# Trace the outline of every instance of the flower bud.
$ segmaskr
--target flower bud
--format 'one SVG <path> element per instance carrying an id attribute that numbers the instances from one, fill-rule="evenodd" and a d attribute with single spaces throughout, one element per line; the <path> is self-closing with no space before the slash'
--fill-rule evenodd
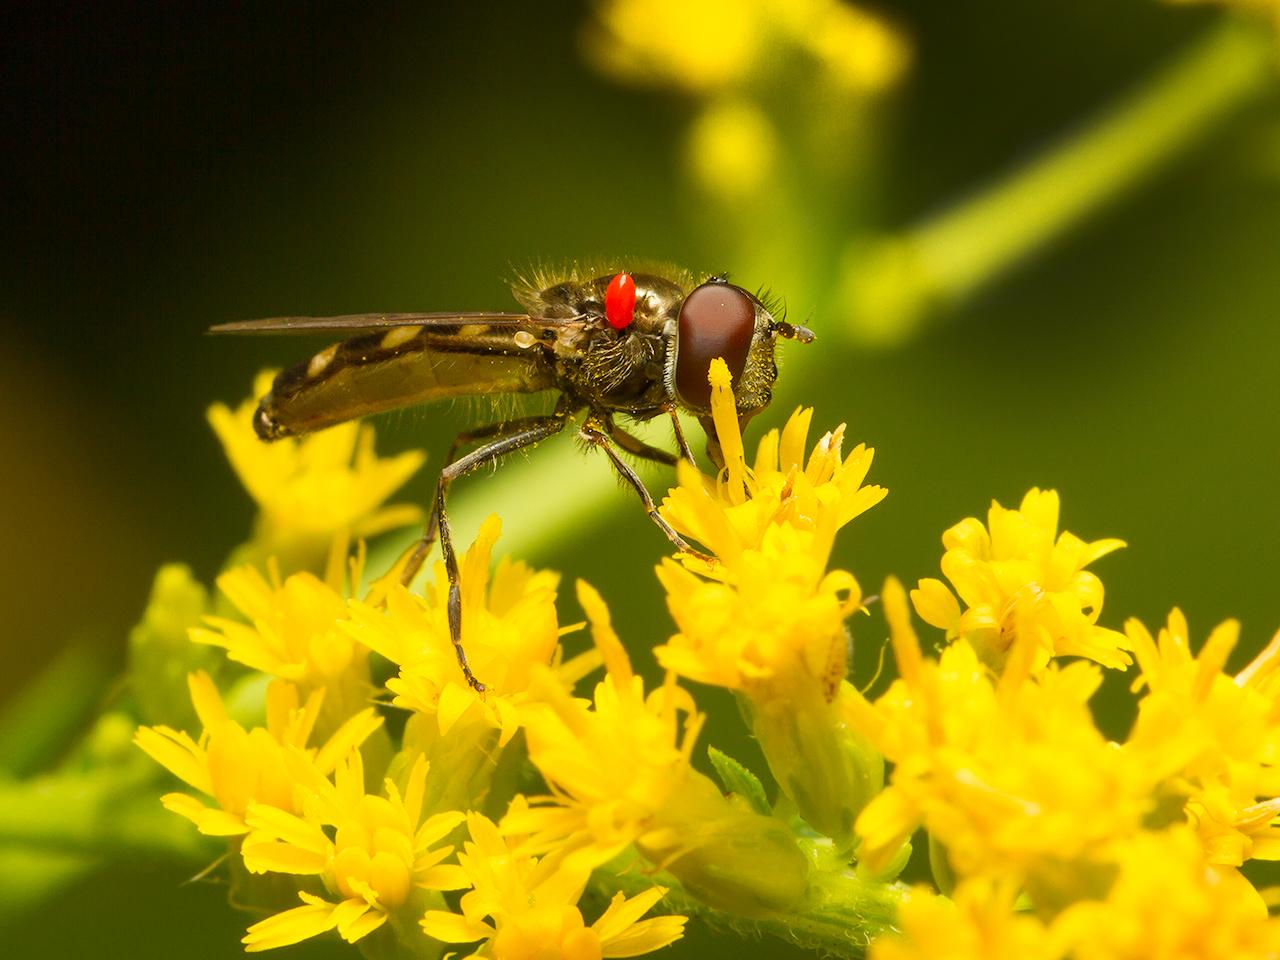
<path id="1" fill-rule="evenodd" d="M 188 638 L 188 629 L 199 624 L 208 607 L 208 592 L 194 577 L 189 567 L 181 564 L 167 564 L 157 572 L 147 606 L 142 617 L 129 636 L 129 680 L 142 720 L 149 724 L 162 724 L 179 729 L 198 730 L 199 726 L 187 692 L 186 675 L 201 669 L 210 669 L 218 659 L 216 653 L 208 647 L 192 643 Z"/>
<path id="2" fill-rule="evenodd" d="M 816 830 L 831 838 L 841 851 L 851 851 L 855 842 L 853 823 L 865 805 L 884 787 L 884 760 L 877 750 L 858 732 L 848 726 L 839 701 L 848 685 L 844 682 L 834 701 L 828 702 L 818 681 L 812 677 L 794 677 L 792 683 L 764 688 L 750 702 L 752 730 L 759 741 L 774 776 L 784 793 L 793 801 L 800 816 Z"/>
<path id="3" fill-rule="evenodd" d="M 677 877 L 688 892 L 709 905 L 740 916 L 759 916 L 791 908 L 807 893 L 809 862 L 786 826 L 781 821 L 742 808 L 726 799 L 709 779 L 693 772 L 661 813 L 655 827 L 636 842 L 643 856 Z"/>

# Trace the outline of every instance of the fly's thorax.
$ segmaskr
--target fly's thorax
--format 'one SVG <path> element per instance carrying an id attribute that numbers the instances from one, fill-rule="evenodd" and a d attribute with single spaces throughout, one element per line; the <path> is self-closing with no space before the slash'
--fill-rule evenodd
<path id="1" fill-rule="evenodd" d="M 534 292 L 516 290 L 517 298 L 533 315 L 550 318 L 589 317 L 604 319 L 606 291 L 617 273 L 581 279 L 564 280 Z M 677 316 L 688 288 L 685 284 L 656 274 L 640 272 L 630 275 L 635 282 L 636 293 L 633 320 L 627 331 L 645 334 L 660 334 L 668 320 Z"/>
<path id="2" fill-rule="evenodd" d="M 635 285 L 635 302 L 631 322 L 619 330 L 606 321 L 606 292 L 618 273 L 579 279 L 565 279 L 536 291 L 516 290 L 518 297 L 534 316 L 553 318 L 578 317 L 595 319 L 599 323 L 588 323 L 564 349 L 556 349 L 557 368 L 562 390 L 593 408 L 645 415 L 654 413 L 666 403 L 665 373 L 669 351 L 669 332 L 685 296 L 686 286 L 676 280 L 650 273 L 629 274 Z"/>

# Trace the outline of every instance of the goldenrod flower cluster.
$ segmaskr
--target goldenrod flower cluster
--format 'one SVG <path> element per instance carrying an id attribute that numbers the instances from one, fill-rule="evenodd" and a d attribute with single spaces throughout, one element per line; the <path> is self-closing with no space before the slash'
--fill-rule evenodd
<path id="1" fill-rule="evenodd" d="M 441 563 L 421 593 L 386 575 L 365 586 L 363 548 L 348 558 L 350 539 L 380 526 L 397 471 L 366 448 L 355 460 L 253 447 L 244 423 L 221 416 L 220 434 L 248 485 L 285 462 L 294 491 L 327 484 L 346 498 L 335 516 L 266 520 L 220 578 L 217 611 L 173 568 L 162 572 L 143 633 L 167 635 L 188 624 L 188 672 L 189 712 L 173 708 L 136 732 L 137 745 L 186 785 L 161 797 L 164 806 L 222 844 L 235 901 L 260 911 L 243 938 L 249 952 L 334 934 L 377 956 L 531 958 L 635 957 L 677 941 L 689 918 L 706 917 L 719 927 L 777 934 L 832 954 L 882 959 L 1272 957 L 1280 954 L 1280 926 L 1242 870 L 1253 859 L 1280 859 L 1280 636 L 1239 673 L 1225 672 L 1239 627 L 1221 624 L 1196 651 L 1178 610 L 1154 633 L 1132 618 L 1121 632 L 1103 625 L 1103 586 L 1091 565 L 1124 544 L 1062 532 L 1058 494 L 1032 489 L 1017 507 L 961 521 L 943 534 L 942 575 L 908 591 L 892 577 L 873 604 L 851 572 L 830 566 L 837 534 L 887 495 L 867 482 L 874 451 L 846 443 L 843 425 L 810 442 L 812 410 L 801 409 L 746 456 L 726 365 L 711 369 L 713 415 L 726 465 L 713 477 L 684 462 L 661 510 L 666 521 L 716 559 L 676 555 L 656 567 L 675 628 L 654 652 L 662 679 L 647 684 L 627 653 L 603 597 L 583 580 L 574 589 L 588 629 L 561 625 L 558 574 L 492 555 L 502 524 L 490 517 L 460 562 L 464 646 L 487 691 L 479 695 L 462 676 L 448 630 L 448 583 Z M 730 690 L 763 753 L 770 778 L 701 743 L 705 720 L 698 687 Z M 876 607 L 884 612 L 898 677 L 874 698 L 848 680 L 851 644 L 877 641 Z M 1129 671 L 1137 708 L 1131 731 L 1118 742 L 1099 730 L 1090 706 L 1106 671 Z M 271 551 L 318 535 L 331 538 L 320 569 L 291 567 Z M 897 880 L 924 830 L 935 885 L 910 887 Z M 921 644 L 911 607 L 937 633 Z M 290 494 L 259 495 L 267 509 Z"/>
<path id="2" fill-rule="evenodd" d="M 779 173 L 789 162 L 786 123 L 773 100 L 778 87 L 794 82 L 798 98 L 822 104 L 814 118 L 824 127 L 837 129 L 864 102 L 894 87 L 910 63 L 910 47 L 903 34 L 876 14 L 841 0 L 597 0 L 580 36 L 583 54 L 600 72 L 625 85 L 674 90 L 702 102 L 689 130 L 685 147 L 686 164 L 694 182 L 712 198 L 730 202 L 753 202 L 753 195 L 767 186 L 778 188 Z"/>

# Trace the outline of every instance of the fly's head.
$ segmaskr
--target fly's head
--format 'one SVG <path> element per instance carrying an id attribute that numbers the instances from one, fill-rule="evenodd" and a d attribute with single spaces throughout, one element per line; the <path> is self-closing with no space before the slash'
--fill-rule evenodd
<path id="1" fill-rule="evenodd" d="M 708 453 L 717 466 L 723 466 L 719 443 L 710 413 L 711 388 L 708 379 L 710 364 L 717 357 L 723 358 L 731 374 L 740 427 L 769 404 L 777 374 L 775 351 L 778 338 L 812 342 L 813 332 L 776 317 L 760 298 L 718 276 L 690 290 L 679 308 L 667 361 L 666 388 L 682 409 L 698 416 L 708 436 Z"/>

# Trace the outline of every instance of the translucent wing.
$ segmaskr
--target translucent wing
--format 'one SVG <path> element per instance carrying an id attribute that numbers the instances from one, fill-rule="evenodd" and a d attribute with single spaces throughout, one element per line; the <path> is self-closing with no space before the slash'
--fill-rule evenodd
<path id="1" fill-rule="evenodd" d="M 579 323 L 586 318 L 579 316 L 560 318 L 533 317 L 529 314 L 494 312 L 428 312 L 424 313 L 374 313 L 319 317 L 294 316 L 232 322 L 211 327 L 208 332 L 212 334 L 277 334 L 323 332 L 357 332 L 399 327 L 455 327 L 471 323 L 484 324 L 490 327 L 518 327 L 524 325 L 535 325 L 540 327 Z"/>

